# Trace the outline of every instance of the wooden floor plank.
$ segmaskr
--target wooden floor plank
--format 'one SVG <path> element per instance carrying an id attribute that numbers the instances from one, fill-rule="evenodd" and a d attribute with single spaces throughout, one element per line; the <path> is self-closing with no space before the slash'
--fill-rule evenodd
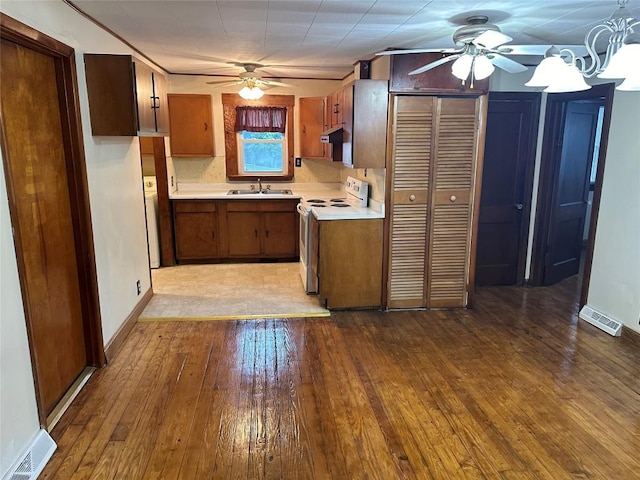
<path id="1" fill-rule="evenodd" d="M 538 288 L 490 287 L 478 289 L 473 310 L 374 312 L 334 312 L 330 318 L 247 320 L 211 322 L 165 322 L 137 324 L 116 359 L 95 373 L 52 432 L 59 447 L 39 478 L 54 479 L 287 479 L 539 479 L 560 480 L 577 478 L 639 480 L 640 464 L 638 430 L 640 423 L 640 336 L 625 330 L 621 338 L 610 337 L 577 318 L 578 283 L 571 279 L 555 286 Z"/>

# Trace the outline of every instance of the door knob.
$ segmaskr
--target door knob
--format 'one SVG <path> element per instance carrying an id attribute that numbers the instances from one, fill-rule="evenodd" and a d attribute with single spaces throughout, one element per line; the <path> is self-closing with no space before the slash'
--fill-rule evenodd
<path id="1" fill-rule="evenodd" d="M 519 203 L 514 205 L 517 210 L 522 210 L 523 208 L 523 204 Z"/>
<path id="2" fill-rule="evenodd" d="M 413 202 L 415 199 L 416 198 L 414 194 L 410 194 L 412 195 L 409 195 L 409 200 Z"/>

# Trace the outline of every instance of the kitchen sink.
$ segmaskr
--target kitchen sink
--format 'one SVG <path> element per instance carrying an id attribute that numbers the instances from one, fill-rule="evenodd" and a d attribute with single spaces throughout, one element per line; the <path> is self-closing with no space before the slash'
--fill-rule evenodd
<path id="1" fill-rule="evenodd" d="M 264 190 L 260 191 L 256 190 L 229 190 L 226 195 L 254 195 L 258 194 L 263 195 L 291 195 L 292 191 L 289 189 L 282 189 L 278 190 Z"/>

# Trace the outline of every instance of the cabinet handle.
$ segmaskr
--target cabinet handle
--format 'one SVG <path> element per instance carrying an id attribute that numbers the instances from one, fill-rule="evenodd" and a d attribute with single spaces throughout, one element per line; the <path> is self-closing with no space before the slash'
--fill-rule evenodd
<path id="1" fill-rule="evenodd" d="M 257 229 L 255 230 L 254 231 L 255 237 L 257 238 L 258 237 L 258 233 Z"/>
<path id="2" fill-rule="evenodd" d="M 457 198 L 455 195 L 451 195 L 450 197 L 450 201 L 453 202 L 454 202 L 458 199 Z"/>
<path id="3" fill-rule="evenodd" d="M 306 134 L 306 125 L 303 125 L 302 128 L 302 133 Z"/>
<path id="4" fill-rule="evenodd" d="M 416 197 L 414 196 L 416 195 L 412 194 L 409 196 L 409 200 L 412 202 L 414 201 Z"/>
<path id="5" fill-rule="evenodd" d="M 206 122 L 204 122 L 204 130 L 207 131 L 208 129 L 208 123 Z"/>
<path id="6" fill-rule="evenodd" d="M 212 232 L 212 239 L 215 239 L 215 231 L 212 230 L 211 234 Z"/>
<path id="7" fill-rule="evenodd" d="M 517 204 L 515 204 L 515 208 L 518 210 L 522 210 L 523 208 L 523 204 L 519 203 Z"/>
<path id="8" fill-rule="evenodd" d="M 266 238 L 269 238 L 269 231 L 267 230 L 266 229 L 265 234 Z"/>

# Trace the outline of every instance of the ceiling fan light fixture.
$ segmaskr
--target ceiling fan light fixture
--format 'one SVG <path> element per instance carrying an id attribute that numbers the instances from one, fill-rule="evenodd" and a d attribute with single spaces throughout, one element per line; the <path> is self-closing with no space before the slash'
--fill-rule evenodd
<path id="1" fill-rule="evenodd" d="M 636 73 L 627 77 L 620 85 L 616 87 L 617 90 L 624 91 L 640 91 L 640 73 L 636 72 Z"/>
<path id="2" fill-rule="evenodd" d="M 260 87 L 255 86 L 253 87 L 245 86 L 237 93 L 243 98 L 249 100 L 255 100 L 259 99 L 264 95 L 264 91 L 259 88 Z"/>
<path id="3" fill-rule="evenodd" d="M 484 79 L 488 77 L 494 72 L 495 68 L 491 60 L 484 55 L 480 55 L 475 57 L 473 64 L 473 72 L 475 80 L 480 80 Z"/>
<path id="4" fill-rule="evenodd" d="M 463 54 L 453 63 L 451 68 L 452 74 L 461 80 L 466 80 L 471 72 L 474 61 L 474 56 L 469 54 Z"/>

